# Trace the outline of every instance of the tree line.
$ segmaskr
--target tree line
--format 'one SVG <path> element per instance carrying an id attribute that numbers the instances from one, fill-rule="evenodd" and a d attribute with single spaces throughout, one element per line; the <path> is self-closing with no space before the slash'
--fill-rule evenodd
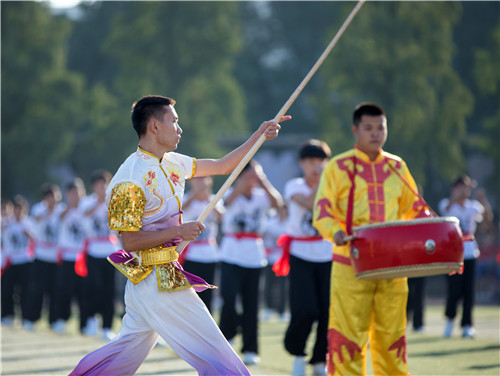
<path id="1" fill-rule="evenodd" d="M 98 167 L 114 172 L 123 159 L 137 147 L 137 138 L 130 126 L 129 110 L 133 101 L 146 94 L 163 94 L 174 98 L 184 132 L 180 152 L 201 157 L 218 157 L 228 150 L 223 140 L 244 139 L 262 120 L 272 118 L 310 69 L 354 6 L 356 2 L 140 2 L 105 2 L 81 3 L 77 17 L 54 13 L 46 3 L 2 1 L 1 5 L 2 71 L 1 99 L 2 111 L 2 197 L 11 197 L 18 192 L 37 200 L 39 186 L 48 179 L 59 183 L 73 173 L 86 179 Z M 345 151 L 354 144 L 350 130 L 352 108 L 361 101 L 375 101 L 385 108 L 388 116 L 389 138 L 385 149 L 405 158 L 431 205 L 447 194 L 450 181 L 461 172 L 471 172 L 467 162 L 471 156 L 479 155 L 492 163 L 483 180 L 494 201 L 499 199 L 500 124 L 499 71 L 497 64 L 500 59 L 500 2 L 366 2 L 323 65 L 289 111 L 294 116 L 283 133 L 312 136 L 326 140 L 335 154 Z"/>

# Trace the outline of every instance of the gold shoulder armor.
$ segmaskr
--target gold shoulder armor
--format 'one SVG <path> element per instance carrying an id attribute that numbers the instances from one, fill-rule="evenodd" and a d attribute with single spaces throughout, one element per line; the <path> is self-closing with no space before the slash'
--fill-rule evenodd
<path id="1" fill-rule="evenodd" d="M 108 216 L 109 226 L 111 230 L 122 231 L 139 231 L 142 227 L 142 221 L 146 200 L 145 194 L 139 186 L 130 182 L 124 182 L 119 184 L 112 189 L 110 202 L 108 209 Z"/>

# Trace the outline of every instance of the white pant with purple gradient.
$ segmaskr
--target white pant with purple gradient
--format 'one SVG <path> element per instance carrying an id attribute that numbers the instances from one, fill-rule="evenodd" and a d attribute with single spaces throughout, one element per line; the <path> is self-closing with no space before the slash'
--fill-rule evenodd
<path id="1" fill-rule="evenodd" d="M 199 375 L 250 375 L 248 370 L 222 334 L 203 302 L 192 288 L 170 292 L 159 291 L 155 271 L 137 285 L 127 282 L 125 294 L 126 313 L 122 320 L 123 328 L 113 341 L 83 358 L 70 376 L 90 375 L 125 376 L 134 374 L 158 340 L 159 334 L 179 356 L 196 369 Z"/>

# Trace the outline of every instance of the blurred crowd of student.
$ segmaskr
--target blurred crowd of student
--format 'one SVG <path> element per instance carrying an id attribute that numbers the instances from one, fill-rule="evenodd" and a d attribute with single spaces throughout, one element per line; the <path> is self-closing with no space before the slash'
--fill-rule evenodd
<path id="1" fill-rule="evenodd" d="M 316 191 L 323 168 L 330 157 L 328 145 L 318 140 L 309 140 L 299 149 L 299 162 L 303 175 L 288 182 L 282 195 L 269 181 L 260 164 L 253 160 L 245 168 L 203 224 L 207 227 L 196 240 L 189 243 L 179 260 L 185 269 L 218 286 L 218 290 L 206 290 L 199 295 L 211 312 L 218 310 L 221 330 L 231 344 L 240 333 L 245 364 L 254 364 L 259 361 L 258 322 L 275 315 L 281 320 L 289 323 L 284 338 L 285 349 L 303 364 L 307 353 L 311 354 L 310 364 L 324 370 L 326 352 L 332 244 L 321 238 L 312 224 L 312 211 Z M 119 235 L 109 229 L 105 192 L 112 176 L 107 170 L 94 171 L 90 181 L 91 194 L 87 196 L 84 182 L 79 178 L 73 179 L 61 189 L 57 185 L 45 184 L 41 187 L 41 200 L 30 207 L 25 197 L 17 196 L 12 200 L 2 200 L 1 305 L 1 326 L 12 326 L 17 316 L 26 330 L 35 330 L 35 323 L 46 316 L 51 329 L 57 333 L 65 333 L 69 317 L 77 317 L 82 335 L 99 336 L 108 341 L 114 337 L 113 326 L 121 282 L 126 280 L 106 259 L 110 253 L 121 248 Z M 473 337 L 472 309 L 474 300 L 475 261 L 480 254 L 476 243 L 467 249 L 464 274 L 448 277 L 448 294 L 445 314 L 448 321 L 443 335 L 451 336 L 458 301 L 464 301 L 462 327 L 464 336 Z M 479 191 L 479 201 L 470 199 L 474 184 L 469 177 L 461 177 L 453 185 L 450 196 L 440 204 L 440 214 L 460 217 L 463 231 L 474 233 L 478 222 L 492 223 L 492 213 L 483 191 Z M 183 206 L 183 221 L 196 220 L 213 197 L 212 177 L 191 178 Z M 409 279 L 408 314 L 416 331 L 424 331 L 424 316 L 425 278 Z M 314 348 L 306 352 L 306 344 L 314 329 Z"/>
<path id="2" fill-rule="evenodd" d="M 109 230 L 104 193 L 112 175 L 105 170 L 94 171 L 91 180 L 92 193 L 87 196 L 84 182 L 79 177 L 65 184 L 62 193 L 59 186 L 45 183 L 41 188 L 41 200 L 30 208 L 26 199 L 18 195 L 11 201 L 2 199 L 2 241 L 1 318 L 3 327 L 12 325 L 18 305 L 23 327 L 27 330 L 34 330 L 35 324 L 42 316 L 45 306 L 51 329 L 58 333 L 65 333 L 67 322 L 73 313 L 73 303 L 77 304 L 81 334 L 95 336 L 99 334 L 108 340 L 113 338 L 112 323 L 115 313 L 115 285 L 116 281 L 114 269 L 106 259 L 109 253 L 120 248 L 119 236 Z"/>

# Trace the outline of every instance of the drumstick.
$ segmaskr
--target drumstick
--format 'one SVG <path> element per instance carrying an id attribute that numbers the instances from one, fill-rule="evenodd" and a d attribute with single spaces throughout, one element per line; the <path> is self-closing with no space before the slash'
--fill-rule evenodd
<path id="1" fill-rule="evenodd" d="M 348 235 L 350 236 L 346 236 L 344 239 L 345 242 L 349 242 L 357 238 L 356 237 L 355 235 Z"/>
<path id="2" fill-rule="evenodd" d="M 275 122 L 278 122 L 290 107 L 326 58 L 363 4 L 366 0 L 360 0 L 351 12 L 337 33 L 314 65 L 277 114 L 274 119 Z M 257 141 L 242 159 L 232 172 L 225 182 L 200 215 L 197 220 L 199 222 L 204 222 L 217 203 L 221 198 L 237 177 L 245 166 L 261 146 L 265 140 L 265 136 L 261 135 Z M 185 248 L 190 241 L 182 240 L 175 249 L 180 254 Z"/>

